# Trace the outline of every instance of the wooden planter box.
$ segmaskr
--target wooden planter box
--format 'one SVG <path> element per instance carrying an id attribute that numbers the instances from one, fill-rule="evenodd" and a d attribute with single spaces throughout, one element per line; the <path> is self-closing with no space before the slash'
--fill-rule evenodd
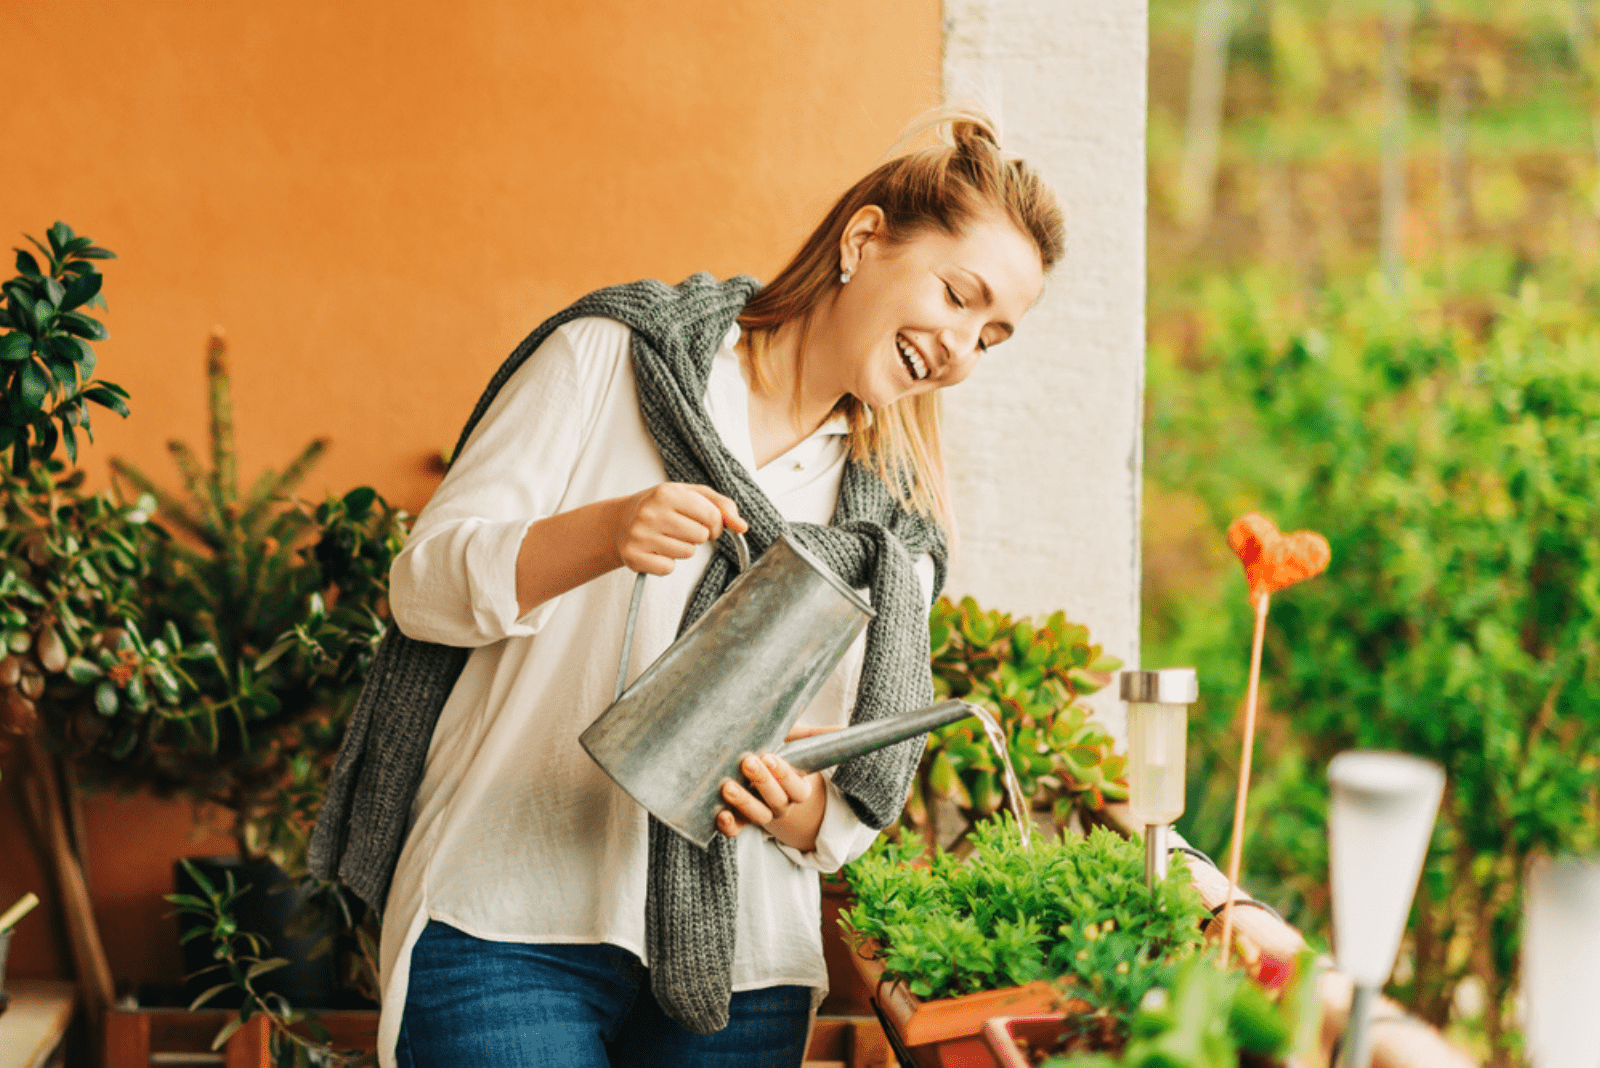
<path id="1" fill-rule="evenodd" d="M 1033 1049 L 1053 1042 L 1060 1028 L 1062 1017 L 1058 1015 L 993 1017 L 984 1023 L 983 1036 L 998 1068 L 1031 1068 L 1018 1048 L 1016 1040 L 1022 1037 Z"/>
<path id="2" fill-rule="evenodd" d="M 1009 1068 L 997 1058 L 983 1034 L 984 1022 L 993 1017 L 1054 1016 L 1089 1008 L 1086 1003 L 1064 1000 L 1048 982 L 924 1003 L 898 981 L 884 982 L 882 964 L 873 958 L 873 945 L 856 946 L 851 958 L 864 979 L 875 991 L 875 1004 L 892 1043 L 898 1042 L 918 1068 Z M 1378 1008 L 1373 1029 L 1373 1068 L 1475 1068 L 1477 1062 L 1425 1023 L 1407 1015 L 1398 1005 L 1384 998 Z M 1239 906 L 1250 898 L 1240 890 L 1235 896 L 1233 933 L 1240 952 L 1266 952 L 1287 961 L 1306 948 L 1303 936 L 1273 913 L 1252 904 Z M 1346 1026 L 1352 991 L 1350 980 L 1329 966 L 1318 978 L 1316 990 L 1323 1009 L 1321 1065 L 1328 1063 L 1327 1055 Z M 1189 872 L 1203 903 L 1217 913 L 1228 900 L 1228 882 L 1224 874 L 1200 861 L 1190 861 Z M 1133 829 L 1123 806 L 1111 806 L 1105 822 L 1126 835 Z M 1211 931 L 1221 931 L 1218 921 Z"/>
<path id="3" fill-rule="evenodd" d="M 221 1051 L 211 1051 L 212 1039 L 235 1014 L 225 1010 L 188 1010 L 173 1008 L 113 1009 L 105 1013 L 105 1049 L 102 1068 L 148 1068 L 150 1064 L 175 1063 L 198 1065 L 210 1063 L 230 1068 L 270 1068 L 271 1062 L 268 1049 L 269 1029 L 264 1017 L 255 1018 L 232 1035 Z M 338 1049 L 375 1049 L 378 1014 L 374 1011 L 324 1011 L 317 1014 Z"/>
<path id="4" fill-rule="evenodd" d="M 883 964 L 873 956 L 870 943 L 851 956 L 865 981 L 876 990 L 875 1003 L 891 1041 L 920 1068 L 995 1068 L 997 1063 L 983 1036 L 984 1023 L 993 1017 L 1053 1014 L 1058 1020 L 1062 1013 L 1087 1010 L 1087 1002 L 1064 998 L 1051 983 L 1040 981 L 1023 986 L 930 1001 L 919 999 L 900 982 L 883 980 Z"/>

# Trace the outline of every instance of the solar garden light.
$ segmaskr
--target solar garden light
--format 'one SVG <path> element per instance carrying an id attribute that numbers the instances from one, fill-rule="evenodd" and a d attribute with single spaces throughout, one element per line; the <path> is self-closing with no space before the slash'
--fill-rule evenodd
<path id="1" fill-rule="evenodd" d="M 1168 827 L 1185 809 L 1186 731 L 1189 707 L 1198 697 L 1197 673 L 1189 667 L 1154 671 L 1127 671 L 1121 673 L 1121 698 L 1128 703 L 1127 728 L 1129 747 L 1129 802 L 1135 818 L 1144 825 L 1147 885 L 1153 888 L 1168 874 Z"/>
<path id="2" fill-rule="evenodd" d="M 1559 859 L 1537 856 L 1529 864 L 1525 881 L 1522 981 L 1527 1050 L 1533 1068 L 1593 1068 L 1600 1063 L 1600 957 L 1600 858 Z"/>
<path id="3" fill-rule="evenodd" d="M 1445 777 L 1441 768 L 1432 762 L 1399 753 L 1352 751 L 1337 755 L 1328 767 L 1332 793 L 1329 828 L 1334 937 L 1338 967 L 1352 979 L 1354 990 L 1343 1047 L 1345 1068 L 1367 1068 L 1372 1058 L 1371 1025 L 1378 994 L 1393 969 L 1443 791 Z"/>

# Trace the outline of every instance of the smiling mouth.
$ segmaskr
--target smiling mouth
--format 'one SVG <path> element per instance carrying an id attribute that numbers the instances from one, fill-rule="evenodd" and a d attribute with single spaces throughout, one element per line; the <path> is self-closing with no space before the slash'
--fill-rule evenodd
<path id="1" fill-rule="evenodd" d="M 928 377 L 929 371 L 925 361 L 917 350 L 902 336 L 896 335 L 896 345 L 903 364 L 907 369 L 914 381 L 920 381 Z"/>

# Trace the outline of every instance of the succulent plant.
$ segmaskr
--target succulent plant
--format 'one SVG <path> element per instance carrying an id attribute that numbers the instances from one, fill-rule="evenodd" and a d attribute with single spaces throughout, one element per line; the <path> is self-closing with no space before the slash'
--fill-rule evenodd
<path id="1" fill-rule="evenodd" d="M 1077 699 L 1105 687 L 1121 662 L 1090 642 L 1088 629 L 1057 612 L 1038 623 L 981 607 L 970 597 L 957 603 L 942 597 L 931 610 L 930 637 L 934 685 L 938 698 L 963 698 L 989 710 L 1005 733 L 1011 760 L 1028 808 L 1049 811 L 1058 825 L 1065 825 L 1075 805 L 1098 810 L 1106 801 L 1126 799 L 1126 758 L 1113 752 L 1113 738 Z M 999 810 L 1004 802 L 1001 765 L 978 724 L 966 719 L 932 733 L 901 822 L 940 842 L 936 802 L 942 798 L 953 802 L 968 825 Z"/>

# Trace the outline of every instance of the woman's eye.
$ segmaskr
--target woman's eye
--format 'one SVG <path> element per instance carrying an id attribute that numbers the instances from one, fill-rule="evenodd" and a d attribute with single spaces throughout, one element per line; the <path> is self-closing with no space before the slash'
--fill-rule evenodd
<path id="1" fill-rule="evenodd" d="M 945 286 L 947 297 L 954 306 L 958 308 L 964 308 L 964 304 L 958 295 L 950 285 L 946 282 Z"/>

